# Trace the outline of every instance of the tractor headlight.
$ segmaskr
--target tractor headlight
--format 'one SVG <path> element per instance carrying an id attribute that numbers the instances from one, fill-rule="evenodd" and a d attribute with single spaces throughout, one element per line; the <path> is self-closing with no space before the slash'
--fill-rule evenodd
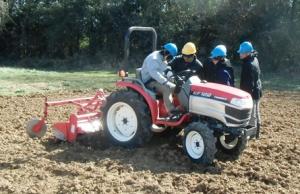
<path id="1" fill-rule="evenodd" d="M 241 98 L 243 99 L 236 98 L 232 98 L 231 102 L 230 102 L 231 104 L 236 106 L 239 107 L 248 108 L 252 108 L 253 104 L 252 99 L 250 98 Z"/>

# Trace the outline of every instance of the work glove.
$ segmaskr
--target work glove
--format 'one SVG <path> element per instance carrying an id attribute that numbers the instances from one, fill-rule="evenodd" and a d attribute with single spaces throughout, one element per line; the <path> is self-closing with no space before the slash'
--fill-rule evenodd
<path id="1" fill-rule="evenodd" d="M 170 67 L 167 67 L 165 71 L 164 72 L 165 77 L 169 80 L 170 80 L 170 79 L 173 75 L 173 73 Z"/>
<path id="2" fill-rule="evenodd" d="M 174 90 L 176 86 L 175 84 L 169 81 L 167 81 L 164 85 L 168 87 L 169 89 Z"/>
<path id="3" fill-rule="evenodd" d="M 167 79 L 170 80 L 170 79 L 173 75 L 172 71 L 168 71 L 166 74 Z"/>

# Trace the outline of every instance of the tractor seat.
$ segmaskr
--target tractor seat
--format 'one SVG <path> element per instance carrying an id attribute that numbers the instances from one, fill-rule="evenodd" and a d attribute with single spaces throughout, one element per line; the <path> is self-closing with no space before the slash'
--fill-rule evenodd
<path id="1" fill-rule="evenodd" d="M 143 86 L 146 88 L 146 92 L 150 94 L 151 96 L 155 96 L 156 99 L 161 99 L 162 97 L 162 95 L 157 93 L 156 91 L 151 88 L 150 88 L 145 85 Z M 137 68 L 136 71 L 136 79 L 140 80 L 143 84 L 141 73 L 142 68 Z"/>
<path id="2" fill-rule="evenodd" d="M 136 79 L 138 79 L 142 81 L 142 79 L 141 72 L 142 68 L 137 68 L 136 71 Z"/>

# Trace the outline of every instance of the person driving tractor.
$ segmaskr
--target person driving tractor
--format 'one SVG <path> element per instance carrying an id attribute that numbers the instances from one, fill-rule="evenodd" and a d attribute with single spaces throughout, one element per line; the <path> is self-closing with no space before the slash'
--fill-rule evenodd
<path id="1" fill-rule="evenodd" d="M 166 43 L 162 48 L 162 50 L 156 51 L 153 52 L 146 57 L 143 63 L 141 71 L 141 76 L 142 80 L 146 87 L 147 87 L 163 95 L 163 100 L 171 119 L 176 119 L 179 112 L 175 107 L 172 102 L 172 94 L 176 86 L 175 84 L 170 81 L 166 78 L 164 73 L 167 68 L 167 62 L 174 58 L 177 54 L 178 50 L 176 45 L 173 43 Z"/>
<path id="2" fill-rule="evenodd" d="M 204 74 L 205 78 L 207 81 L 226 85 L 234 87 L 234 71 L 231 65 L 230 60 L 226 58 L 227 54 L 227 48 L 223 45 L 218 45 L 212 50 L 210 59 L 208 63 L 205 63 L 204 68 Z"/>
<path id="3" fill-rule="evenodd" d="M 196 54 L 197 50 L 195 44 L 191 42 L 187 42 L 182 49 L 182 55 L 177 56 L 167 64 L 170 66 L 172 70 L 173 73 L 175 74 L 183 71 L 189 69 L 196 72 L 200 79 L 203 79 L 203 67 L 202 63 L 198 60 Z"/>

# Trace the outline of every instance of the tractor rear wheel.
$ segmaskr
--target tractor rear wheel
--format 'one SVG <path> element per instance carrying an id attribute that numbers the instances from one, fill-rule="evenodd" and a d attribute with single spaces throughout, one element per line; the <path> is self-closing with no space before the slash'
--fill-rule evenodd
<path id="1" fill-rule="evenodd" d="M 207 165 L 212 163 L 215 157 L 215 154 L 217 150 L 216 147 L 216 139 L 214 135 L 212 130 L 206 125 L 200 122 L 195 122 L 190 124 L 189 124 L 187 128 L 184 130 L 184 134 L 183 145 L 185 151 L 191 160 L 196 163 L 201 163 Z"/>
<path id="2" fill-rule="evenodd" d="M 103 123 L 104 131 L 106 135 L 111 141 L 114 144 L 125 147 L 130 148 L 142 146 L 150 140 L 153 134 L 151 130 L 151 115 L 149 109 L 142 96 L 135 92 L 131 90 L 119 90 L 114 92 L 107 98 L 105 106 L 100 109 L 103 113 Z"/>
<path id="3" fill-rule="evenodd" d="M 217 138 L 217 142 L 216 145 L 218 149 L 224 153 L 234 157 L 237 159 L 242 153 L 246 147 L 247 145 L 248 140 L 246 135 L 242 135 L 238 137 L 235 137 L 229 134 L 223 134 Z"/>

